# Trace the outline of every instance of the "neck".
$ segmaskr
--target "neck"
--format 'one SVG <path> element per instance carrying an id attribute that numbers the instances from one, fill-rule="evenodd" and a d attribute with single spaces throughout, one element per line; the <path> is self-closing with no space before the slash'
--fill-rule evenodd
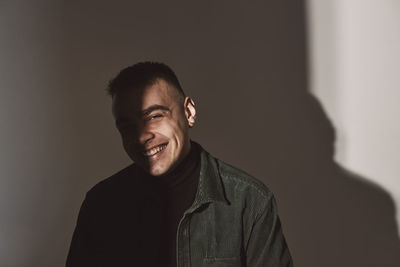
<path id="1" fill-rule="evenodd" d="M 158 177 L 161 183 L 168 187 L 172 187 L 177 186 L 186 180 L 188 176 L 193 175 L 193 173 L 200 162 L 200 158 L 199 151 L 195 144 L 191 144 L 190 148 L 187 154 L 175 168 L 170 172 L 164 175 Z"/>

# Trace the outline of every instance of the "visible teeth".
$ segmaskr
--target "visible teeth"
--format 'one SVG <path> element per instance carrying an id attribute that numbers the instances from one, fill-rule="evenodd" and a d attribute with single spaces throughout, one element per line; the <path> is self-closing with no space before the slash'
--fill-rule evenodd
<path id="1" fill-rule="evenodd" d="M 146 151 L 144 151 L 143 155 L 144 153 L 144 155 L 149 157 L 154 155 L 159 152 L 163 150 L 168 145 L 161 145 Z"/>

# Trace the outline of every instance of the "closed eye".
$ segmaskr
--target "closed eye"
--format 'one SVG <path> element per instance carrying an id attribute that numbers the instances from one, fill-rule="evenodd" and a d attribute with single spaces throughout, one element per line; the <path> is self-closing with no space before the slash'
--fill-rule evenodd
<path id="1" fill-rule="evenodd" d="M 149 120 L 152 120 L 163 117 L 163 115 L 161 114 L 153 114 L 155 115 L 151 115 L 149 118 Z"/>

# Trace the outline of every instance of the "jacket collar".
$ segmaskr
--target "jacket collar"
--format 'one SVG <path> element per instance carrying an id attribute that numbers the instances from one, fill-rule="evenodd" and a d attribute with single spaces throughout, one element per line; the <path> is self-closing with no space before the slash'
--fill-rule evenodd
<path id="1" fill-rule="evenodd" d="M 214 202 L 221 202 L 229 205 L 229 201 L 226 199 L 222 183 L 217 160 L 213 157 L 199 145 L 200 149 L 200 157 L 201 163 L 199 181 L 198 187 L 196 195 L 194 202 L 189 211 L 193 211 L 202 205 L 207 203 Z"/>

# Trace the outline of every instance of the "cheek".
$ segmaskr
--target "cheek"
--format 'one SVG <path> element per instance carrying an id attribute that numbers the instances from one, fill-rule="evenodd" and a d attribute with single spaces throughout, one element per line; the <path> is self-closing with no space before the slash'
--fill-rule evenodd
<path id="1" fill-rule="evenodd" d="M 122 145 L 127 154 L 131 157 L 136 156 L 137 152 L 137 146 L 135 140 L 135 138 L 131 135 L 121 135 L 122 143 Z"/>
<path id="2" fill-rule="evenodd" d="M 172 128 L 172 132 L 174 136 L 174 137 L 180 145 L 183 145 L 183 142 L 185 142 L 185 137 L 187 133 L 185 126 L 185 124 L 181 123 L 177 123 L 176 125 L 175 123 L 173 130 Z"/>
<path id="3" fill-rule="evenodd" d="M 186 134 L 188 131 L 189 127 L 188 122 L 185 117 L 183 113 L 178 119 L 176 124 L 177 130 L 182 135 L 186 135 Z"/>
<path id="4" fill-rule="evenodd" d="M 124 149 L 130 156 L 133 155 L 134 151 L 134 143 L 132 139 L 128 137 L 122 137 L 122 144 Z"/>
<path id="5" fill-rule="evenodd" d="M 184 118 L 171 118 L 167 121 L 164 121 L 158 125 L 154 125 L 154 131 L 152 132 L 157 132 L 159 135 L 169 139 L 170 142 L 174 142 L 177 146 L 182 146 L 186 140 L 185 140 L 188 133 L 188 125 Z"/>
<path id="6" fill-rule="evenodd" d="M 128 143 L 133 141 L 137 135 L 137 126 L 131 126 L 129 127 L 125 127 L 121 129 L 119 129 L 119 132 L 123 142 L 127 142 Z"/>
<path id="7" fill-rule="evenodd" d="M 128 156 L 132 158 L 136 156 L 135 155 L 133 147 L 131 143 L 129 143 L 123 142 L 123 147 L 125 151 L 128 155 Z"/>

